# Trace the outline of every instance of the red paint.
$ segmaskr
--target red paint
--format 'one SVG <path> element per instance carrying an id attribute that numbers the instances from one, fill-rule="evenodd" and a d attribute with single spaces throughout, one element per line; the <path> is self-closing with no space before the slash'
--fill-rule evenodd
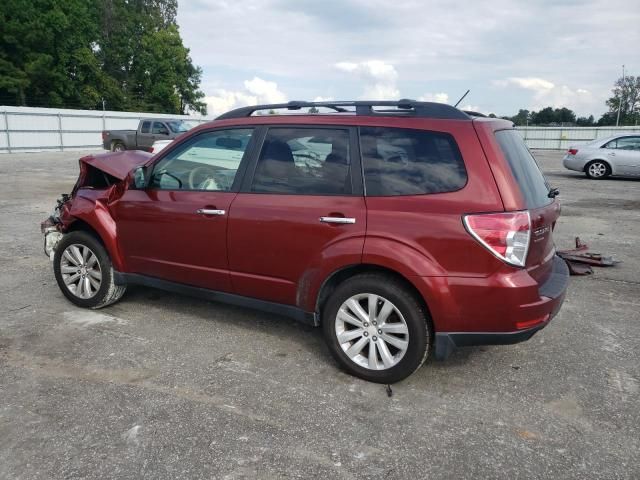
<path id="1" fill-rule="evenodd" d="M 242 295 L 294 305 L 313 310 L 315 303 L 314 293 L 329 273 L 344 266 L 361 263 L 366 227 L 366 209 L 363 197 L 345 196 L 309 196 L 239 193 L 231 207 L 228 240 L 229 263 L 235 292 Z M 344 225 L 321 223 L 319 219 L 324 216 L 338 216 L 355 218 L 356 224 Z"/>
<path id="2" fill-rule="evenodd" d="M 449 193 L 391 197 L 274 195 L 248 193 L 135 190 L 125 183 L 102 192 L 80 188 L 63 215 L 63 229 L 79 218 L 91 226 L 102 237 L 116 269 L 295 306 L 314 312 L 321 287 L 332 274 L 348 266 L 366 265 L 386 268 L 404 277 L 424 298 L 438 332 L 507 332 L 548 321 L 562 303 L 563 295 L 553 300 L 539 295 L 538 287 L 547 278 L 553 256 L 552 227 L 560 214 L 558 202 L 530 212 L 532 236 L 525 269 L 506 265 L 466 231 L 462 219 L 467 214 L 526 210 L 525 203 L 493 133 L 512 126 L 507 121 L 485 119 L 471 121 L 405 118 L 340 116 L 280 116 L 276 115 L 217 121 L 194 128 L 155 157 L 137 151 L 85 157 L 82 161 L 123 180 L 134 167 L 162 159 L 178 146 L 203 131 L 218 127 L 277 124 L 388 126 L 425 129 L 449 133 L 455 137 L 467 169 L 468 182 L 461 190 Z M 356 218 L 355 224 L 340 225 L 320 223 L 320 216 L 342 216 Z M 224 209 L 227 214 L 216 218 L 196 214 L 198 208 Z"/>

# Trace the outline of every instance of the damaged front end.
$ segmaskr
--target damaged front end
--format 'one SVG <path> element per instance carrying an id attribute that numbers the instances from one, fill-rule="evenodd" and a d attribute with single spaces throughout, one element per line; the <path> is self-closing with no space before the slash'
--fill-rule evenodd
<path id="1" fill-rule="evenodd" d="M 79 161 L 80 173 L 77 181 L 70 194 L 63 194 L 57 200 L 56 205 L 51 215 L 41 223 L 41 231 L 44 236 L 44 252 L 52 261 L 58 244 L 75 222 L 81 221 L 97 234 L 109 250 L 115 246 L 115 224 L 109 210 L 109 205 L 121 197 L 126 189 L 130 179 L 130 174 L 133 169 L 146 163 L 153 156 L 147 153 L 139 151 L 131 151 L 123 153 L 95 155 L 83 157 Z M 117 252 L 109 251 L 112 256 Z"/>
<path id="2" fill-rule="evenodd" d="M 44 236 L 44 253 L 52 260 L 57 245 L 62 238 L 63 234 L 61 230 L 62 222 L 61 217 L 66 205 L 70 198 L 70 194 L 64 194 L 57 200 L 57 204 L 52 213 L 48 218 L 41 223 L 41 231 Z"/>

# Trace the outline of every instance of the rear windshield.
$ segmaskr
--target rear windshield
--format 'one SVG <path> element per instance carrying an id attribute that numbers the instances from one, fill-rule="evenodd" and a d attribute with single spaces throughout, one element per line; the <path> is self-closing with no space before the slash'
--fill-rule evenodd
<path id="1" fill-rule="evenodd" d="M 500 146 L 503 153 L 509 164 L 514 177 L 519 186 L 526 203 L 528 209 L 532 209 L 541 207 L 551 203 L 552 199 L 548 198 L 549 186 L 536 161 L 526 146 L 522 138 L 518 132 L 514 130 L 502 130 L 495 133 L 496 138 Z"/>

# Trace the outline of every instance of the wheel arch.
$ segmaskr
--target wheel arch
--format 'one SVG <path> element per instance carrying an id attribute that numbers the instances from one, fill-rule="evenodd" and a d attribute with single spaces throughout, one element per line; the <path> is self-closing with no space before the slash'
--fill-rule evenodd
<path id="1" fill-rule="evenodd" d="M 613 164 L 608 160 L 603 158 L 592 158 L 586 161 L 586 162 L 582 169 L 583 173 L 586 173 L 589 166 L 590 165 L 594 162 L 599 161 L 603 163 L 608 166 L 609 170 L 609 171 L 612 175 L 614 172 Z"/>
<path id="2" fill-rule="evenodd" d="M 433 324 L 433 318 L 429 306 L 417 286 L 408 278 L 404 275 L 390 268 L 381 265 L 361 263 L 345 266 L 331 273 L 323 282 L 316 297 L 315 308 L 319 318 L 322 319 L 322 310 L 331 294 L 340 284 L 356 275 L 364 273 L 377 273 L 391 277 L 403 285 L 413 294 L 424 310 Z M 431 324 L 431 329 L 435 326 Z"/>
<path id="3" fill-rule="evenodd" d="M 76 196 L 73 205 L 69 214 L 72 219 L 68 224 L 65 233 L 67 232 L 80 230 L 89 232 L 97 238 L 107 251 L 115 270 L 120 271 L 125 271 L 125 266 L 117 240 L 115 222 L 111 216 L 106 206 L 102 202 Z"/>

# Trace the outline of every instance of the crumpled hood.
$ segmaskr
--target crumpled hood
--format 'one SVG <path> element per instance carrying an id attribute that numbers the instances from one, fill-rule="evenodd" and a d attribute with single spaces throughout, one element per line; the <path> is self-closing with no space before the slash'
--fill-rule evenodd
<path id="1" fill-rule="evenodd" d="M 153 155 L 150 153 L 137 150 L 130 150 L 130 151 L 92 155 L 82 157 L 80 161 L 92 166 L 108 174 L 121 180 L 125 179 L 126 177 L 133 168 L 146 164 Z"/>

